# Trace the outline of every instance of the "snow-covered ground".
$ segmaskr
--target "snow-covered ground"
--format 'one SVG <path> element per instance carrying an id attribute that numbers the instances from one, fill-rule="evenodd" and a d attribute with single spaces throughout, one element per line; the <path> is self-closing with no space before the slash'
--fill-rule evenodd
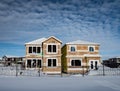
<path id="1" fill-rule="evenodd" d="M 44 74 L 41 70 L 40 73 L 38 71 L 39 70 L 34 69 L 28 70 L 30 69 L 26 70 L 21 70 L 21 69 L 19 66 L 17 69 L 19 70 L 16 71 L 16 66 L 11 66 L 13 67 L 7 66 L 8 67 L 0 66 L 0 75 L 11 76 L 15 76 L 17 72 L 18 77 L 19 76 L 37 76 L 35 77 L 39 76 L 39 73 L 41 76 L 46 76 L 46 74 Z M 100 76 L 103 75 L 103 72 L 106 76 L 111 75 L 116 75 L 120 76 L 120 68 L 110 68 L 105 66 L 104 69 L 104 73 L 103 70 L 103 66 L 99 66 L 99 69 L 97 70 L 89 70 L 91 71 L 87 74 L 84 74 L 89 76 L 90 75 L 96 76 Z"/>
<path id="2" fill-rule="evenodd" d="M 120 91 L 120 77 L 118 76 L 87 76 L 83 77 L 81 76 L 73 77 L 75 76 L 65 77 L 25 77 L 27 76 L 22 77 L 8 76 L 10 77 L 4 76 L 0 76 L 0 91 Z"/>

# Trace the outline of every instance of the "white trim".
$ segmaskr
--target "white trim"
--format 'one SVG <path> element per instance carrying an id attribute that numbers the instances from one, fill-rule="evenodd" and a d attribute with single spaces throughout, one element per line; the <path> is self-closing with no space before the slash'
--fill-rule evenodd
<path id="1" fill-rule="evenodd" d="M 58 65 L 58 58 L 47 58 L 46 61 L 46 67 L 51 68 L 56 68 Z M 56 66 L 48 66 L 48 59 L 56 59 Z"/>
<path id="2" fill-rule="evenodd" d="M 84 57 L 101 57 L 101 55 L 97 54 L 84 54 Z"/>
<path id="3" fill-rule="evenodd" d="M 89 50 L 77 50 L 77 52 L 89 52 Z M 94 52 L 99 52 L 99 50 L 94 50 Z"/>
<path id="4" fill-rule="evenodd" d="M 62 72 L 60 71 L 46 71 L 42 73 L 53 74 L 59 73 L 58 74 Z"/>
<path id="5" fill-rule="evenodd" d="M 78 70 L 87 70 L 87 68 L 68 68 L 69 72 L 71 69 L 71 71 Z"/>
<path id="6" fill-rule="evenodd" d="M 61 57 L 61 55 L 44 55 L 44 57 L 50 57 L 48 58 L 55 57 Z"/>
<path id="7" fill-rule="evenodd" d="M 47 45 L 46 49 L 46 53 L 49 54 L 57 54 L 58 52 L 58 47 L 57 43 L 48 43 L 45 45 Z M 56 45 L 56 52 L 48 52 L 48 45 Z"/>
<path id="8" fill-rule="evenodd" d="M 84 57 L 84 55 L 68 55 L 65 57 L 76 58 Z"/>

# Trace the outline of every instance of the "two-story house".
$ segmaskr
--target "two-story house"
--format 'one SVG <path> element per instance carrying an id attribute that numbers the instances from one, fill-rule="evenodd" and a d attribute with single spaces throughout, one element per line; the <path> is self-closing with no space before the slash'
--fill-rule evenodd
<path id="1" fill-rule="evenodd" d="M 26 52 L 26 60 L 25 65 L 26 69 L 42 69 L 40 70 L 44 73 L 51 74 L 60 74 L 61 72 L 61 46 L 62 42 L 60 40 L 53 36 L 52 36 L 48 38 L 42 38 L 26 43 L 25 42 Z"/>
<path id="2" fill-rule="evenodd" d="M 100 60 L 101 56 L 99 54 L 99 45 L 98 43 L 94 43 L 86 41 L 76 40 L 78 41 L 73 41 L 65 44 L 62 48 L 62 71 L 68 73 L 83 73 L 83 71 L 86 72 L 91 69 L 96 69 L 97 71 L 99 64 L 100 66 Z"/>

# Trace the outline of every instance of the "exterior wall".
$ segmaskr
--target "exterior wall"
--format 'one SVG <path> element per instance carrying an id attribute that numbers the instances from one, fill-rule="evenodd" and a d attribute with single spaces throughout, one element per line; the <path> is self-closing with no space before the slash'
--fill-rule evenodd
<path id="1" fill-rule="evenodd" d="M 78 55 L 91 54 L 99 54 L 99 45 L 75 45 L 76 47 L 76 51 L 74 52 L 70 52 L 70 45 L 67 45 L 67 51 L 68 49 L 67 54 L 68 55 Z M 89 47 L 90 46 L 94 46 L 95 47 L 95 51 L 93 52 L 89 52 L 88 46 Z"/>
<path id="2" fill-rule="evenodd" d="M 29 58 L 35 58 L 33 57 L 38 58 L 42 57 L 43 56 L 39 54 L 41 53 L 35 53 L 37 54 L 31 53 L 29 53 L 29 47 L 41 47 L 41 51 L 42 53 L 42 49 L 41 45 L 36 45 L 38 44 L 34 45 L 36 44 L 32 45 L 34 44 L 28 44 L 24 47 L 26 47 L 26 57 Z"/>
<path id="3" fill-rule="evenodd" d="M 95 61 L 97 60 L 99 63 L 100 65 L 100 57 L 96 57 L 96 56 L 89 57 L 85 56 L 85 54 L 92 55 L 100 54 L 99 53 L 99 45 L 74 45 L 66 44 L 68 45 L 64 45 L 62 48 L 62 68 L 63 72 L 70 73 L 80 73 L 87 72 L 89 68 L 90 64 L 89 60 L 90 61 L 92 60 Z M 71 66 L 71 61 L 72 59 L 76 59 L 81 60 L 81 66 L 78 67 L 78 66 L 75 67 Z M 70 51 L 70 47 L 73 46 L 74 46 L 76 50 L 73 52 Z M 91 46 L 94 47 L 94 51 L 92 52 L 89 51 L 89 47 Z"/>
<path id="4" fill-rule="evenodd" d="M 50 74 L 55 73 L 59 73 L 60 75 L 61 71 L 61 42 L 60 42 L 54 38 L 52 37 L 47 40 L 43 42 L 43 61 L 44 59 L 43 64 L 44 68 L 43 66 L 43 72 Z M 48 59 L 56 59 L 57 60 L 57 64 L 56 67 L 48 67 L 47 64 Z M 48 49 L 48 45 L 56 45 L 57 50 L 56 51 L 55 53 L 51 53 L 53 52 L 49 53 L 47 49 Z"/>

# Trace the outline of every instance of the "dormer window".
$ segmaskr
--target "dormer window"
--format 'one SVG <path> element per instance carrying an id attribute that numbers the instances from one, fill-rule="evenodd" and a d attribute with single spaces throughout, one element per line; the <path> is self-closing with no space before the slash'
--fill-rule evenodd
<path id="1" fill-rule="evenodd" d="M 94 52 L 94 47 L 92 46 L 89 47 L 89 52 Z"/>

